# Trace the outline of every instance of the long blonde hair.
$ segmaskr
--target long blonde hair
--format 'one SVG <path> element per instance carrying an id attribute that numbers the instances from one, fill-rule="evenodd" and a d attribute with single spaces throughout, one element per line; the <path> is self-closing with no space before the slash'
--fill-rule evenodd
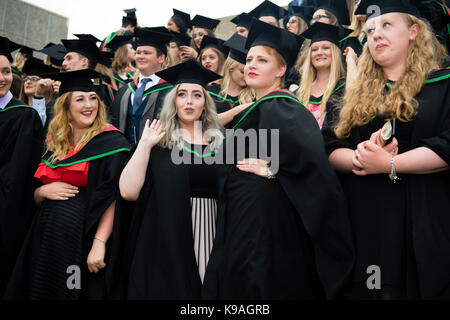
<path id="1" fill-rule="evenodd" d="M 179 131 L 180 127 L 177 114 L 176 97 L 180 84 L 177 84 L 166 96 L 162 110 L 161 109 L 160 119 L 164 128 L 165 135 L 159 143 L 162 148 L 167 148 L 171 150 L 175 146 L 182 150 L 183 146 L 183 138 Z M 202 88 L 203 94 L 205 98 L 204 110 L 201 117 L 203 135 L 207 130 L 214 129 L 218 133 L 224 131 L 223 127 L 218 120 L 215 104 L 213 100 L 203 87 Z M 216 134 L 209 138 L 209 143 L 212 150 L 217 150 L 222 142 L 223 134 Z"/>
<path id="2" fill-rule="evenodd" d="M 427 22 L 408 14 L 402 14 L 409 28 L 416 23 L 419 28 L 418 36 L 409 46 L 405 73 L 386 94 L 385 90 L 387 79 L 381 66 L 374 61 L 367 45 L 363 48 L 363 53 L 358 63 L 358 69 L 356 79 L 346 90 L 338 124 L 334 130 L 338 138 L 348 137 L 353 127 L 365 125 L 373 119 L 378 113 L 390 119 L 396 118 L 403 122 L 410 122 L 417 115 L 418 102 L 414 97 L 419 93 L 427 77 L 432 70 L 439 68 L 446 56 L 445 48 L 440 44 L 434 35 L 430 26 Z"/>
<path id="3" fill-rule="evenodd" d="M 54 116 L 49 125 L 48 132 L 48 137 L 46 143 L 46 147 L 47 151 L 53 152 L 53 155 L 49 158 L 50 163 L 54 163 L 59 160 L 62 160 L 70 151 L 73 147 L 73 128 L 71 124 L 70 111 L 69 112 L 72 96 L 72 92 L 67 92 L 59 97 L 56 101 L 54 107 Z M 93 123 L 83 134 L 75 149 L 80 150 L 94 137 L 110 125 L 107 120 L 107 115 L 105 106 L 98 96 L 97 94 L 98 110 L 97 115 Z"/>
<path id="4" fill-rule="evenodd" d="M 95 68 L 95 71 L 101 73 L 104 78 L 103 77 L 103 82 L 105 79 L 104 80 L 105 76 L 109 81 L 113 88 L 117 91 L 118 89 L 117 83 L 115 79 L 114 80 L 114 75 L 112 69 L 111 69 L 106 66 L 102 64 L 98 63 Z M 107 82 L 108 82 L 108 81 L 104 81 Z"/>
<path id="5" fill-rule="evenodd" d="M 224 100 L 227 95 L 232 79 L 231 77 L 231 73 L 233 69 L 239 67 L 240 63 L 229 56 L 224 63 L 223 72 L 223 78 L 217 81 L 221 87 L 220 95 L 224 97 Z M 246 85 L 240 92 L 238 97 L 239 99 L 239 103 L 242 104 L 248 103 L 254 101 L 256 96 L 254 90 Z"/>
<path id="6" fill-rule="evenodd" d="M 311 61 L 311 52 L 312 44 L 307 50 L 306 58 L 302 66 L 297 70 L 301 76 L 301 79 L 298 90 L 296 95 L 301 103 L 307 106 L 310 100 L 312 83 L 317 78 L 317 72 Z M 324 92 L 321 105 L 321 116 L 326 112 L 326 105 L 332 94 L 340 78 L 344 76 L 345 72 L 342 61 L 340 50 L 334 43 L 330 42 L 332 56 L 332 60 L 330 68 L 330 73 L 327 88 Z"/>

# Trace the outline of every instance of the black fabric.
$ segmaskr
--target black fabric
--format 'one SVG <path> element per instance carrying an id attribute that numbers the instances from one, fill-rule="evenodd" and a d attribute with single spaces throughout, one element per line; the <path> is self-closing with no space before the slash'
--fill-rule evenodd
<path id="1" fill-rule="evenodd" d="M 215 103 L 216 107 L 217 114 L 219 114 L 227 111 L 239 104 L 239 99 L 240 98 L 227 95 L 224 97 L 220 94 L 221 88 L 219 84 L 213 83 L 207 87 L 207 91 L 209 92 Z"/>
<path id="2" fill-rule="evenodd" d="M 116 248 L 117 252 L 123 252 L 114 264 L 115 274 L 111 273 L 111 283 L 115 286 L 113 291 L 116 298 L 121 298 L 145 300 L 176 300 L 181 299 L 186 300 L 199 299 L 201 289 L 201 282 L 195 257 L 191 216 L 189 166 L 188 164 L 175 165 L 171 159 L 171 150 L 165 149 L 156 146 L 152 148 L 144 185 L 137 200 L 134 204 L 123 200 L 118 201 L 116 212 L 119 220 L 123 217 L 132 217 L 128 240 L 121 242 L 122 246 Z M 210 177 L 212 181 L 207 182 L 214 184 L 214 177 Z"/>
<path id="3" fill-rule="evenodd" d="M 32 179 L 43 151 L 43 144 L 44 138 L 41 120 L 36 110 L 30 107 L 22 107 L 6 110 L 6 108 L 25 104 L 14 97 L 2 112 L 0 109 L 0 230 L 0 296 L 2 296 L 21 246 L 32 220 L 33 202 L 33 186 Z"/>
<path id="4" fill-rule="evenodd" d="M 109 156 L 89 161 L 88 183 L 85 189 L 85 193 L 81 192 L 72 201 L 77 202 L 76 206 L 81 212 L 77 210 L 77 218 L 68 219 L 68 214 L 74 215 L 73 206 L 69 206 L 70 202 L 62 203 L 58 201 L 44 201 L 35 217 L 27 239 L 24 244 L 10 280 L 4 299 L 28 299 L 32 298 L 41 299 L 66 299 L 70 298 L 89 299 L 107 299 L 105 277 L 105 268 L 96 274 L 88 273 L 86 262 L 100 218 L 117 197 L 117 187 L 120 175 L 128 157 L 128 152 L 124 151 Z M 76 293 L 69 293 L 65 282 L 51 288 L 45 280 L 51 278 L 62 279 L 64 275 L 39 274 L 40 269 L 49 272 L 50 266 L 45 267 L 48 262 L 46 257 L 50 257 L 50 251 L 58 254 L 57 261 L 64 262 L 71 258 L 80 262 L 82 286 L 80 291 Z M 126 139 L 113 131 L 101 133 L 101 139 L 109 138 L 105 142 L 114 149 L 122 147 L 123 144 L 127 144 Z M 107 242 L 105 261 L 107 265 L 110 258 L 111 248 L 115 240 L 114 232 Z M 57 250 L 61 248 L 70 248 L 74 256 L 70 258 L 68 252 Z M 46 241 L 47 237 L 53 237 L 54 241 Z M 78 253 L 77 248 L 81 248 L 81 259 Z M 61 211 L 67 214 L 57 214 Z M 90 149 L 89 143 L 85 146 Z M 65 280 L 70 276 L 66 274 Z M 73 233 L 72 237 L 68 236 Z M 68 230 L 72 228 L 76 230 Z"/>
<path id="5" fill-rule="evenodd" d="M 390 288 L 386 294 L 395 292 L 402 298 L 450 299 L 450 242 L 448 236 L 450 229 L 449 209 L 450 205 L 450 174 L 448 170 L 443 172 L 430 174 L 399 174 L 402 180 L 393 184 L 385 174 L 360 177 L 353 174 L 339 174 L 348 200 L 357 252 L 356 268 L 353 277 L 355 293 L 361 297 L 371 297 L 365 285 L 367 264 L 380 266 L 382 273 L 382 287 Z M 419 103 L 418 115 L 412 122 L 406 123 L 397 121 L 396 137 L 399 142 L 399 154 L 423 146 L 428 147 L 448 163 L 450 159 L 450 81 L 448 78 L 433 83 L 425 84 L 416 97 Z M 377 117 L 366 125 L 353 128 L 348 139 L 338 140 L 330 127 L 324 125 L 323 132 L 328 155 L 338 148 L 349 148 L 354 150 L 359 143 L 369 139 L 371 134 L 383 125 L 384 119 Z M 440 70 L 441 77 L 446 70 Z M 430 78 L 436 78 L 433 73 Z"/>
<path id="6" fill-rule="evenodd" d="M 311 113 L 290 94 L 284 91 L 277 91 L 270 94 L 252 110 L 248 109 L 239 114 L 238 118 L 251 111 L 236 127 L 244 130 L 255 129 L 279 130 L 279 144 L 280 168 L 274 181 L 252 174 L 240 171 L 233 165 L 228 166 L 220 173 L 218 222 L 216 240 L 206 273 L 202 295 L 203 299 L 277 299 L 318 298 L 322 297 L 337 298 L 345 288 L 353 267 L 354 253 L 351 234 L 342 190 L 325 154 L 322 139 L 317 123 Z M 249 150 L 246 143 L 246 158 Z"/>

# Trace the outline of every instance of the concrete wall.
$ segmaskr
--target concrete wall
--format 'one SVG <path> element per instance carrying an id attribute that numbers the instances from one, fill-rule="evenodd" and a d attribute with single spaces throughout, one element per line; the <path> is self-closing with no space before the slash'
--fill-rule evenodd
<path id="1" fill-rule="evenodd" d="M 5 36 L 16 42 L 38 50 L 42 49 L 48 42 L 59 43 L 60 39 L 67 39 L 68 29 L 68 19 L 65 17 L 21 1 L 17 0 L 0 0 L 0 35 Z M 43 54 L 35 53 L 36 57 L 42 58 Z"/>

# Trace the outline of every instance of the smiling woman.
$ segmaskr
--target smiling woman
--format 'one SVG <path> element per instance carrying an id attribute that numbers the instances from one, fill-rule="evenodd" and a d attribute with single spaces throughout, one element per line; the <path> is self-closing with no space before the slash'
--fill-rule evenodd
<path id="1" fill-rule="evenodd" d="M 105 298 L 105 268 L 111 254 L 108 240 L 111 236 L 113 224 L 115 197 L 115 187 L 118 182 L 119 175 L 125 163 L 129 146 L 124 136 L 106 121 L 106 109 L 94 90 L 94 85 L 91 80 L 99 75 L 95 71 L 88 69 L 79 71 L 46 75 L 56 80 L 62 81 L 60 88 L 60 97 L 56 100 L 54 108 L 54 117 L 49 126 L 46 144 L 47 149 L 35 174 L 36 184 L 40 186 L 34 191 L 34 201 L 39 208 L 12 275 L 5 298 L 10 299 L 59 299 L 75 300 L 89 298 L 94 299 Z M 75 290 L 66 284 L 69 270 L 75 266 L 80 270 L 78 277 L 83 282 Z"/>

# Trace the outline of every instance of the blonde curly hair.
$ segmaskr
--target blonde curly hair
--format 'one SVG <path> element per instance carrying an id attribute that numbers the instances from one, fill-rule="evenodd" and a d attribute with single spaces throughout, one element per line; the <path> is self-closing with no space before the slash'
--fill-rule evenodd
<path id="1" fill-rule="evenodd" d="M 389 91 L 385 91 L 387 79 L 381 66 L 374 61 L 366 44 L 358 63 L 358 69 L 356 80 L 346 90 L 340 115 L 335 131 L 337 138 L 345 138 L 349 136 L 352 129 L 357 126 L 362 126 L 368 123 L 379 114 L 389 119 L 396 118 L 403 122 L 411 122 L 417 113 L 418 102 L 414 97 L 419 93 L 427 77 L 433 69 L 439 68 L 446 57 L 445 48 L 439 43 L 434 34 L 429 23 L 411 15 L 402 13 L 408 27 L 417 24 L 419 28 L 418 35 L 409 46 L 405 72 L 402 76 Z"/>

